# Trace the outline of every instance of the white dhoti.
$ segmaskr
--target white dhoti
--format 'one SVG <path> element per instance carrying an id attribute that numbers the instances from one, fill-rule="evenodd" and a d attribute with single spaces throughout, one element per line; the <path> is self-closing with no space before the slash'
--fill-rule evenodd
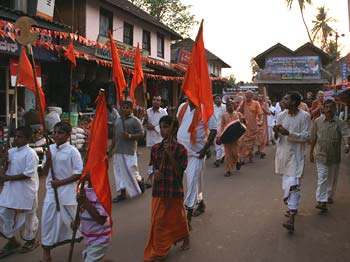
<path id="1" fill-rule="evenodd" d="M 42 244 L 43 248 L 52 248 L 63 244 L 70 243 L 72 236 L 73 232 L 71 228 L 71 224 L 74 220 L 77 209 L 77 205 L 60 205 L 60 212 L 57 212 L 55 202 L 44 202 L 43 207 L 41 224 Z M 82 239 L 81 235 L 78 230 L 76 236 L 76 241 L 80 241 Z"/>
<path id="2" fill-rule="evenodd" d="M 225 155 L 224 152 L 224 146 L 223 144 L 219 145 L 218 145 L 215 143 L 214 142 L 215 146 L 216 156 L 216 160 L 220 161 L 224 156 Z"/>
<path id="3" fill-rule="evenodd" d="M 205 162 L 205 158 L 201 159 L 197 157 L 193 156 L 194 157 L 188 157 L 188 163 L 187 168 L 185 172 L 187 179 L 187 191 L 185 200 L 185 204 L 186 208 L 191 209 L 195 208 L 196 203 L 202 201 L 203 199 L 203 184 L 204 186 L 203 179 L 204 168 Z"/>
<path id="4" fill-rule="evenodd" d="M 316 161 L 316 165 L 318 176 L 318 184 L 316 194 L 316 198 L 317 202 L 328 202 L 328 199 L 332 199 L 334 196 L 338 179 L 339 171 L 339 164 L 333 164 L 329 165 Z"/>
<path id="5" fill-rule="evenodd" d="M 123 189 L 126 189 L 128 195 L 132 198 L 141 194 L 141 190 L 137 181 L 143 180 L 138 171 L 137 158 L 136 152 L 134 155 L 118 154 L 113 154 L 113 161 L 114 173 L 116 184 L 116 191 L 118 192 Z"/>
<path id="6" fill-rule="evenodd" d="M 31 210 L 20 210 L 12 209 L 4 207 L 0 207 L 0 233 L 6 238 L 12 238 L 20 230 L 20 235 L 22 239 L 26 241 L 35 239 L 38 229 L 39 222 L 36 213 L 36 207 Z"/>
<path id="7" fill-rule="evenodd" d="M 82 261 L 85 262 L 93 262 L 102 261 L 102 260 L 104 257 L 109 245 L 109 243 L 93 243 L 86 245 L 85 248 L 82 253 Z"/>
<path id="8" fill-rule="evenodd" d="M 287 205 L 289 210 L 294 211 L 296 212 L 299 207 L 301 194 L 300 193 L 300 178 L 288 176 L 283 175 L 282 180 L 282 187 L 284 194 L 284 201 L 286 205 Z"/>

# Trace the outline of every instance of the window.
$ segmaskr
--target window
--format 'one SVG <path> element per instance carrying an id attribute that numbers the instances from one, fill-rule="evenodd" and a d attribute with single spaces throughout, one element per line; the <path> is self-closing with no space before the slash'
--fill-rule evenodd
<path id="1" fill-rule="evenodd" d="M 123 41 L 124 43 L 132 46 L 133 44 L 133 25 L 127 24 L 129 23 L 124 22 L 124 26 Z"/>
<path id="2" fill-rule="evenodd" d="M 164 58 L 164 35 L 163 35 L 159 33 L 157 33 L 157 56 L 163 58 Z"/>
<path id="3" fill-rule="evenodd" d="M 151 51 L 150 32 L 145 30 L 143 30 L 142 45 L 142 49 L 145 50 L 149 52 Z"/>
<path id="4" fill-rule="evenodd" d="M 108 33 L 113 31 L 113 13 L 110 12 L 102 8 L 100 8 L 100 16 L 99 33 L 100 35 L 107 36 L 110 34 Z"/>

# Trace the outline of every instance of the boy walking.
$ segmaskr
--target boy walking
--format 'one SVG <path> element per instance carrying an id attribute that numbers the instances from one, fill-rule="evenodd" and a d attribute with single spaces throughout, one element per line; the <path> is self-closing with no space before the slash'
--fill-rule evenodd
<path id="1" fill-rule="evenodd" d="M 87 181 L 88 185 L 85 186 L 84 190 L 77 195 L 77 200 L 79 204 L 81 209 L 80 214 L 80 229 L 82 234 L 84 238 L 85 246 L 83 253 L 83 262 L 90 262 L 101 261 L 104 257 L 111 240 L 111 226 L 108 215 L 101 203 L 97 197 L 93 187 L 89 178 L 87 175 Z"/>
<path id="2" fill-rule="evenodd" d="M 183 183 L 183 173 L 187 166 L 187 152 L 184 146 L 178 143 L 176 139 L 176 135 L 178 127 L 178 122 L 175 118 L 172 131 L 170 128 L 172 120 L 171 116 L 163 116 L 160 120 L 160 131 L 164 141 L 153 146 L 151 152 L 151 163 L 153 167 L 152 207 L 151 226 L 147 242 L 144 253 L 144 262 L 159 261 L 166 256 L 172 245 L 180 241 L 183 241 L 181 249 L 185 250 L 189 248 L 189 230 L 184 203 Z"/>
<path id="3" fill-rule="evenodd" d="M 68 142 L 72 129 L 69 123 L 59 122 L 54 127 L 54 136 L 55 144 L 50 145 L 49 151 L 46 154 L 45 163 L 43 169 L 43 174 L 47 175 L 46 184 L 46 193 L 43 206 L 42 217 L 42 236 L 43 258 L 44 262 L 52 261 L 51 254 L 51 249 L 57 246 L 69 243 L 72 237 L 72 233 L 71 224 L 74 220 L 77 207 L 76 196 L 76 182 L 80 177 L 83 170 L 83 164 L 81 156 L 78 150 Z M 57 211 L 54 193 L 55 188 L 58 193 L 60 211 Z M 80 241 L 81 237 L 78 231 L 76 240 Z M 55 175 L 55 180 L 52 176 L 53 171 Z"/>
<path id="4" fill-rule="evenodd" d="M 28 127 L 18 127 L 14 139 L 16 147 L 11 149 L 7 152 L 2 152 L 2 158 L 8 163 L 8 167 L 6 173 L 0 175 L 0 183 L 4 183 L 3 189 L 0 195 L 0 234 L 8 240 L 7 244 L 0 250 L 0 258 L 10 255 L 18 251 L 24 253 L 31 251 L 39 245 L 39 241 L 36 238 L 38 227 L 38 220 L 36 212 L 37 206 L 37 195 L 39 184 L 37 171 L 38 163 L 38 157 L 35 151 L 27 145 L 30 140 L 32 135 L 32 130 Z M 21 237 L 27 242 L 19 249 L 21 245 L 16 239 L 15 235 L 19 230 Z"/>
<path id="5" fill-rule="evenodd" d="M 323 111 L 323 115 L 316 119 L 313 125 L 311 135 L 311 139 L 310 160 L 313 164 L 315 161 L 318 175 L 318 182 L 316 194 L 316 200 L 318 203 L 315 207 L 323 212 L 328 212 L 327 203 L 333 203 L 333 199 L 337 183 L 339 171 L 339 166 L 341 159 L 341 146 L 342 138 L 344 138 L 344 149 L 345 153 L 349 153 L 349 139 L 350 133 L 344 121 L 338 119 L 335 114 L 336 109 L 336 105 L 334 101 L 328 98 L 324 103 Z"/>

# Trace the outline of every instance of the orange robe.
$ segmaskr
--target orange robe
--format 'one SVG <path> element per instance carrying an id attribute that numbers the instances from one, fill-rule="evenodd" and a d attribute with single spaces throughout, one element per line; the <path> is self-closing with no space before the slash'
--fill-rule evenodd
<path id="1" fill-rule="evenodd" d="M 225 163 L 225 172 L 232 172 L 234 167 L 234 164 L 238 162 L 239 158 L 239 154 L 240 140 L 227 144 L 224 144 L 225 156 L 224 165 Z M 243 117 L 241 113 L 237 112 L 230 113 L 226 112 L 222 117 L 221 126 L 221 130 L 225 130 L 223 129 L 231 122 L 238 119 L 240 120 Z"/>
<path id="2" fill-rule="evenodd" d="M 253 151 L 254 147 L 256 144 L 258 129 L 258 116 L 263 114 L 263 112 L 259 103 L 259 102 L 253 100 L 249 102 L 245 102 L 243 106 L 243 115 L 246 121 L 246 128 L 247 126 L 246 132 L 243 138 L 243 143 L 241 153 L 242 153 L 242 157 L 252 157 L 253 155 Z"/>
<path id="3" fill-rule="evenodd" d="M 263 111 L 262 122 L 261 126 L 258 126 L 258 131 L 257 140 L 258 150 L 261 152 L 263 152 L 266 144 L 268 141 L 268 132 L 267 115 L 269 111 L 269 110 L 266 103 L 262 103 L 261 107 Z"/>
<path id="4" fill-rule="evenodd" d="M 165 257 L 169 251 L 172 245 L 179 241 L 180 241 L 189 236 L 189 231 L 184 203 L 184 199 L 182 197 L 178 198 L 170 198 L 152 197 L 152 209 L 151 226 L 146 246 L 144 252 L 144 262 L 157 258 Z"/>

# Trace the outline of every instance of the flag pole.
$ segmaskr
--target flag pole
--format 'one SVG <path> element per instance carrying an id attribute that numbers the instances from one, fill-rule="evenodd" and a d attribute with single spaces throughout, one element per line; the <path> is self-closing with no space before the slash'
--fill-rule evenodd
<path id="1" fill-rule="evenodd" d="M 31 64 L 33 72 L 36 91 L 36 100 L 37 106 L 39 110 L 39 114 L 42 121 L 43 129 L 43 133 L 46 141 L 46 145 L 49 151 L 50 151 L 50 146 L 49 148 L 50 143 L 47 132 L 45 120 L 44 122 L 44 112 L 41 103 L 39 89 L 37 81 L 37 77 L 36 73 L 34 57 L 32 48 L 31 44 L 28 44 L 27 48 L 31 58 Z M 56 205 L 56 209 L 59 213 L 60 211 L 60 206 L 57 188 L 53 188 Z M 56 179 L 54 171 L 52 164 L 51 165 L 51 175 L 53 180 L 55 180 Z"/>

